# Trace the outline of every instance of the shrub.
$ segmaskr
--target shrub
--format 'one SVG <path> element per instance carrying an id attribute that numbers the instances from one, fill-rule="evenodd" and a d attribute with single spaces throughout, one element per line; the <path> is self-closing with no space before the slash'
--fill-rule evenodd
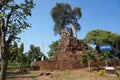
<path id="1" fill-rule="evenodd" d="M 103 70 L 99 70 L 98 74 L 101 76 L 103 76 L 105 73 L 105 71 Z"/>

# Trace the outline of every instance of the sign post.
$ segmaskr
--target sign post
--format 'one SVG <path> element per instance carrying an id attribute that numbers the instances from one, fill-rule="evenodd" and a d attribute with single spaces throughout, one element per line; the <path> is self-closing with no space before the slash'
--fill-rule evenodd
<path id="1" fill-rule="evenodd" d="M 114 67 L 110 66 L 108 66 L 108 51 L 112 50 L 112 48 L 109 44 L 108 46 L 100 46 L 100 50 L 106 51 L 106 66 L 105 71 L 106 69 L 106 75 L 115 76 L 116 76 L 116 72 Z"/>
<path id="2" fill-rule="evenodd" d="M 112 48 L 109 44 L 108 46 L 100 46 L 100 50 L 105 51 L 109 51 L 113 49 Z M 106 52 L 106 68 L 108 65 L 108 53 Z"/>

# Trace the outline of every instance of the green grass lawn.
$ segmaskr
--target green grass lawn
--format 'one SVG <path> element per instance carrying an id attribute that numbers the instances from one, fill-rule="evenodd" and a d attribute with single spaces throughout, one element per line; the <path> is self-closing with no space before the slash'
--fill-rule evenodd
<path id="1" fill-rule="evenodd" d="M 22 72 L 17 72 L 17 70 L 13 72 L 13 70 L 8 70 L 9 74 L 7 76 L 7 80 L 24 80 L 22 79 L 27 80 L 120 80 L 120 77 L 118 76 L 107 76 L 105 75 L 101 76 L 97 73 L 99 72 L 94 71 L 90 72 L 86 69 L 88 68 L 84 68 L 84 69 L 67 70 L 61 71 L 50 71 L 52 72 L 48 71 L 29 71 L 24 73 Z M 52 74 L 48 76 L 41 76 L 39 75 L 43 72 L 48 72 Z M 120 69 L 119 67 L 116 71 L 120 76 Z M 8 78 L 11 77 L 13 78 Z"/>
<path id="2" fill-rule="evenodd" d="M 71 71 L 59 73 L 54 75 L 55 76 L 50 77 L 50 80 L 120 80 L 120 77 L 110 76 L 104 76 L 106 75 L 101 76 L 96 72 L 81 72 L 77 71 L 79 72 L 75 71 L 73 71 L 69 70 Z"/>

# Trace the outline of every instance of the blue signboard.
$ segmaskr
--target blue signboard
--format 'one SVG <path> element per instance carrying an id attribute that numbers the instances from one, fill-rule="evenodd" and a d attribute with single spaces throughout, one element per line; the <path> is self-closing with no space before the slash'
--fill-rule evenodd
<path id="1" fill-rule="evenodd" d="M 112 50 L 112 48 L 109 44 L 108 46 L 100 46 L 100 50 Z"/>
<path id="2" fill-rule="evenodd" d="M 108 51 L 113 49 L 112 48 L 111 45 L 106 45 L 108 46 L 100 46 L 100 50 Z M 108 54 L 106 52 L 106 68 L 108 65 Z"/>

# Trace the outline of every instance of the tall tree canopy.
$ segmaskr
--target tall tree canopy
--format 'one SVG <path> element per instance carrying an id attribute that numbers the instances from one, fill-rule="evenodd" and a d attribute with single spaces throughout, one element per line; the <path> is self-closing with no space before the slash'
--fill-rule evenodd
<path id="1" fill-rule="evenodd" d="M 24 52 L 24 43 L 21 43 L 19 48 L 18 49 L 18 55 L 16 56 L 16 60 L 19 64 L 19 69 L 21 70 L 23 63 L 27 62 L 25 60 L 25 56 L 23 52 Z"/>
<path id="2" fill-rule="evenodd" d="M 12 44 L 11 45 L 9 49 L 9 59 L 12 63 L 16 58 L 16 57 L 18 54 L 18 46 L 17 42 L 15 42 Z"/>
<path id="3" fill-rule="evenodd" d="M 32 44 L 30 45 L 30 49 L 26 54 L 29 59 L 29 63 L 28 61 L 29 64 L 34 61 L 35 58 L 37 60 L 41 57 L 45 55 L 41 52 L 41 51 L 40 47 L 37 47 Z"/>
<path id="4" fill-rule="evenodd" d="M 116 54 L 120 53 L 120 35 L 118 34 L 113 33 L 109 31 L 101 30 L 93 30 L 89 32 L 88 32 L 84 40 L 86 42 L 90 44 L 95 44 L 96 45 L 96 49 L 99 50 L 99 46 L 102 45 L 111 45 L 113 49 L 114 53 L 118 53 Z"/>
<path id="5" fill-rule="evenodd" d="M 1 80 L 5 80 L 6 75 L 7 65 L 9 56 L 9 52 L 8 54 L 10 44 L 13 40 L 17 39 L 17 35 L 21 33 L 24 29 L 26 29 L 31 26 L 28 22 L 27 24 L 27 16 L 31 16 L 31 9 L 35 7 L 34 6 L 33 0 L 22 0 L 19 2 L 18 2 L 15 0 L 1 0 L 0 5 L 0 44 L 1 48 L 2 60 L 3 64 L 2 69 Z"/>
<path id="6" fill-rule="evenodd" d="M 67 25 L 69 25 L 71 28 L 73 33 L 73 37 L 76 37 L 76 30 L 80 30 L 80 26 L 78 22 L 76 22 L 80 19 L 81 15 L 82 17 L 81 8 L 75 7 L 73 10 L 69 4 L 61 3 L 57 3 L 55 7 L 53 9 L 52 7 L 51 14 L 52 17 L 54 22 L 55 22 L 54 26 L 54 30 L 55 34 L 59 34 L 62 29 Z"/>
<path id="7" fill-rule="evenodd" d="M 48 53 L 47 53 L 49 57 L 52 57 L 54 55 L 58 48 L 58 42 L 60 41 L 56 40 L 58 41 L 53 41 L 49 46 L 50 49 Z"/>

